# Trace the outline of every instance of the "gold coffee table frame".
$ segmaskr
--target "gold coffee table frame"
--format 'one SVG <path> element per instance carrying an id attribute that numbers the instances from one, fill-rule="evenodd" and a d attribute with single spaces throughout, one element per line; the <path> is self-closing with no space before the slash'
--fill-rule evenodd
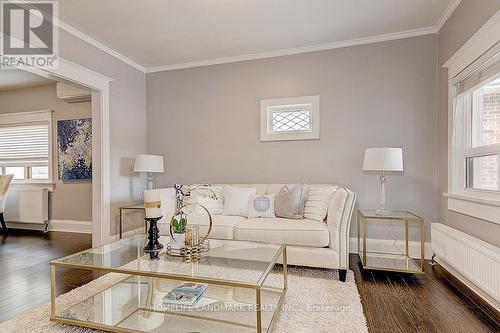
<path id="1" fill-rule="evenodd" d="M 418 274 L 424 274 L 425 252 L 425 222 L 423 218 L 410 212 L 396 210 L 392 211 L 390 215 L 384 216 L 376 214 L 374 210 L 358 209 L 357 224 L 357 236 L 358 253 L 360 257 L 363 268 L 368 269 Z M 387 221 L 389 220 L 404 223 L 405 231 L 405 248 L 403 253 L 399 253 L 379 251 L 371 251 L 367 250 L 367 225 L 369 220 L 373 223 L 377 223 L 377 221 Z M 420 259 L 420 265 L 410 256 L 409 239 L 409 224 L 416 221 L 420 226 Z M 392 266 L 388 265 L 376 265 L 370 264 L 370 260 L 375 261 L 377 260 L 382 263 L 385 258 L 387 262 L 399 260 L 401 264 Z M 361 235 L 361 230 L 364 233 Z"/>
<path id="2" fill-rule="evenodd" d="M 114 332 L 123 332 L 132 333 L 143 332 L 135 329 L 130 329 L 118 326 L 137 311 L 148 309 L 139 307 L 131 314 L 121 319 L 118 323 L 113 326 L 92 322 L 63 317 L 58 315 L 58 312 L 63 313 L 68 310 L 103 292 L 102 289 L 92 295 L 62 310 L 56 311 L 56 269 L 60 267 L 88 270 L 92 270 L 110 273 L 120 273 L 130 275 L 123 279 L 108 287 L 107 290 L 133 276 L 149 278 L 151 282 L 148 285 L 148 299 L 151 299 L 152 289 L 155 283 L 154 279 L 163 279 L 181 281 L 204 283 L 221 286 L 252 289 L 255 291 L 255 299 L 256 325 L 252 326 L 229 320 L 222 320 L 186 315 L 194 320 L 199 319 L 234 325 L 237 327 L 256 329 L 256 332 L 271 332 L 278 318 L 288 286 L 287 253 L 285 245 L 259 243 L 265 245 L 277 245 L 276 252 L 272 260 L 268 262 L 267 268 L 256 283 L 251 283 L 214 278 L 191 276 L 159 272 L 152 272 L 127 268 L 108 267 L 64 262 L 64 259 L 82 254 L 89 251 L 98 250 L 102 247 L 97 247 L 92 249 L 79 252 L 73 255 L 56 260 L 50 262 L 51 276 L 51 311 L 50 320 L 55 322 L 89 328 Z M 263 330 L 262 323 L 262 292 L 271 293 L 279 297 L 277 304 L 266 330 Z M 282 258 L 283 272 L 283 289 L 266 286 L 264 284 L 272 269 L 281 257 Z M 187 316 L 183 313 L 167 312 L 170 315 Z M 107 244 L 110 245 L 121 242 L 120 240 Z M 258 244 L 258 242 L 244 242 Z M 162 256 L 159 260 L 165 260 Z"/>

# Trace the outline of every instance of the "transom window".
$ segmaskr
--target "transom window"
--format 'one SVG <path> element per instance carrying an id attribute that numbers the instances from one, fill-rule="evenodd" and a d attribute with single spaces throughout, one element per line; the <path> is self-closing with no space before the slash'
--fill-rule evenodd
<path id="1" fill-rule="evenodd" d="M 303 96 L 305 97 L 286 98 L 261 101 L 261 141 L 296 140 L 319 139 L 319 96 Z"/>

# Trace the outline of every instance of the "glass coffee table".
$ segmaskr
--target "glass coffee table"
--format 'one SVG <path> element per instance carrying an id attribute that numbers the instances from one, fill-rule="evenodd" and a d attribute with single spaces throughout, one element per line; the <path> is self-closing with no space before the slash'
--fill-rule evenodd
<path id="1" fill-rule="evenodd" d="M 171 257 L 161 252 L 159 260 L 152 260 L 142 251 L 145 244 L 144 234 L 118 240 L 118 241 L 62 258 L 51 262 L 51 320 L 56 322 L 96 329 L 118 332 L 269 332 L 277 320 L 287 288 L 287 257 L 285 245 L 226 240 L 210 240 L 210 250 L 197 262 L 186 262 L 177 257 Z M 56 280 L 58 272 L 62 268 L 67 268 L 116 273 L 116 281 L 103 290 L 98 291 L 76 304 L 61 309 L 56 298 Z M 208 289 L 194 306 L 189 307 L 163 303 L 163 297 L 181 282 L 196 282 L 208 284 Z M 284 265 L 271 275 L 272 269 L 279 261 Z M 169 237 L 161 237 L 160 242 L 165 245 L 169 242 Z"/>

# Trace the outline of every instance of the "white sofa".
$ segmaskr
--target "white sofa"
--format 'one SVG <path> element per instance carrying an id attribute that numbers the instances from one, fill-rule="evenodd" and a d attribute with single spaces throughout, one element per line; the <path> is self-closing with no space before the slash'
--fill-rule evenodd
<path id="1" fill-rule="evenodd" d="M 293 265 L 338 269 L 340 280 L 344 281 L 349 264 L 349 237 L 350 223 L 357 195 L 347 188 L 330 184 L 307 184 L 306 191 L 312 186 L 334 186 L 336 189 L 330 202 L 326 219 L 322 222 L 304 219 L 298 220 L 279 218 L 247 218 L 239 216 L 213 215 L 213 226 L 211 238 L 253 241 L 273 243 L 285 243 L 287 246 L 288 264 Z M 160 234 L 168 235 L 168 224 L 176 206 L 175 188 L 160 188 L 163 219 L 159 222 Z M 222 186 L 227 185 L 243 187 L 255 187 L 258 194 L 268 194 L 277 193 L 285 184 L 215 184 L 212 186 Z M 207 218 L 202 215 L 194 215 L 189 218 L 189 224 L 200 225 L 202 233 L 207 230 Z M 294 184 L 287 184 L 291 188 Z"/>

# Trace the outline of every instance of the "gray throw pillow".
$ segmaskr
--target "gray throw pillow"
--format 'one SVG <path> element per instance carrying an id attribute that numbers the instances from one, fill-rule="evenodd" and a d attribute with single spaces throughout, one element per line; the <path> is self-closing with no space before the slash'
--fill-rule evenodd
<path id="1" fill-rule="evenodd" d="M 290 189 L 285 185 L 280 190 L 276 195 L 275 200 L 275 213 L 276 217 L 279 217 L 293 219 L 303 219 L 304 215 L 305 193 L 305 185 L 301 183 Z"/>

